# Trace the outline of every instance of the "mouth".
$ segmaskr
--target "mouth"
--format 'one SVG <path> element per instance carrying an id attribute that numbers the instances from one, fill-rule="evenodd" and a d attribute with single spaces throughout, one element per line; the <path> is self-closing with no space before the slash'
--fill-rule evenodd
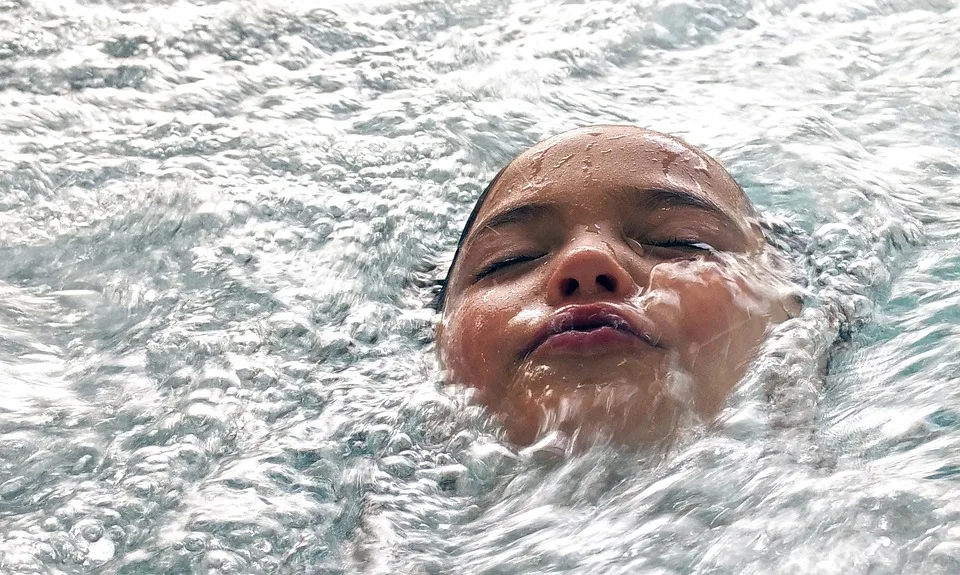
<path id="1" fill-rule="evenodd" d="M 651 336 L 645 322 L 638 315 L 609 304 L 592 304 L 590 305 L 573 305 L 562 308 L 538 331 L 523 353 L 524 358 L 539 350 L 549 350 L 578 353 L 595 353 L 601 350 L 640 344 L 652 347 L 660 347 L 659 342 Z"/>

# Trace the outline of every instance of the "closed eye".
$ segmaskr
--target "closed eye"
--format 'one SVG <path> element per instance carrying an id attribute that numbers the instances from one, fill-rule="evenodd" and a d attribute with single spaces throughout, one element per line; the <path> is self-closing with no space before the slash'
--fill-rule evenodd
<path id="1" fill-rule="evenodd" d="M 544 255 L 522 255 L 512 257 L 497 261 L 483 268 L 473 276 L 475 281 L 507 268 L 540 259 Z"/>
<path id="2" fill-rule="evenodd" d="M 669 240 L 654 242 L 650 242 L 648 244 L 656 247 L 688 249 L 697 251 L 712 252 L 717 251 L 712 246 L 706 243 L 692 240 L 671 239 Z"/>
<path id="3" fill-rule="evenodd" d="M 693 258 L 715 254 L 719 251 L 711 245 L 704 242 L 691 239 L 670 238 L 663 240 L 644 240 L 639 242 L 644 250 L 655 256 L 662 257 L 670 259 L 675 258 Z"/>

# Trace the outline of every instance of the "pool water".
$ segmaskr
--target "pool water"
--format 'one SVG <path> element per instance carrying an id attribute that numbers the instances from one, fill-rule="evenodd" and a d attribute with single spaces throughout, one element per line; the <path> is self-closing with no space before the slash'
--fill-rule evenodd
<path id="1" fill-rule="evenodd" d="M 0 573 L 677 573 L 960 573 L 960 54 L 960 4 L 950 0 L 726 1 L 395 0 L 290 2 L 0 0 Z M 426 307 L 479 190 L 510 157 L 541 138 L 572 127 L 603 122 L 632 123 L 679 135 L 723 161 L 761 207 L 802 271 L 809 300 L 803 315 L 780 326 L 714 429 L 693 431 L 666 454 L 641 454 L 601 447 L 565 461 L 531 461 L 502 440 L 502 431 L 457 391 L 443 389 L 431 342 L 436 316 Z"/>

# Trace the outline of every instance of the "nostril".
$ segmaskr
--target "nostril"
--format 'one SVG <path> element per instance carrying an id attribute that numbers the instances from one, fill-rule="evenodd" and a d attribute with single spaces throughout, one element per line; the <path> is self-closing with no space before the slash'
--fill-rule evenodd
<path id="1" fill-rule="evenodd" d="M 616 281 L 611 277 L 607 275 L 598 275 L 596 278 L 596 282 L 605 289 L 611 292 L 616 292 Z"/>
<path id="2" fill-rule="evenodd" d="M 561 287 L 561 291 L 566 298 L 576 292 L 579 287 L 579 283 L 576 279 L 568 278 L 562 282 Z"/>

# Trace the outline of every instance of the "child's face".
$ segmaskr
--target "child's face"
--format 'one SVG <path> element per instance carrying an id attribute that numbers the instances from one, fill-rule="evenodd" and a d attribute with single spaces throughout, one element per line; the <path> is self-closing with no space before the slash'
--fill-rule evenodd
<path id="1" fill-rule="evenodd" d="M 774 278 L 758 264 L 763 241 L 751 219 L 752 206 L 719 163 L 676 139 L 635 128 L 607 126 L 578 130 L 544 141 L 514 160 L 487 197 L 464 244 L 451 275 L 438 337 L 439 353 L 452 381 L 476 388 L 480 401 L 501 417 L 512 441 L 528 445 L 552 430 L 577 435 L 581 440 L 602 435 L 629 442 L 665 438 L 681 419 L 693 415 L 708 420 L 714 416 L 755 355 L 769 325 L 786 317 Z"/>

